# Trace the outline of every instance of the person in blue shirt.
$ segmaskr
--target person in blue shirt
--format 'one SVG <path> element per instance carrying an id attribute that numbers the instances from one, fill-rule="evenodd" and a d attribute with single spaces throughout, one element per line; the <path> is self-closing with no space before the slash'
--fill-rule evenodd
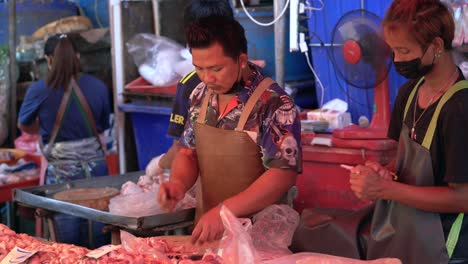
<path id="1" fill-rule="evenodd" d="M 62 34 L 52 36 L 46 41 L 44 49 L 46 59 L 49 69 L 46 79 L 37 81 L 30 86 L 27 91 L 19 112 L 18 127 L 29 134 L 39 134 L 41 139 L 41 149 L 49 163 L 46 174 L 45 183 L 50 184 L 67 182 L 73 180 L 108 175 L 108 170 L 105 160 L 105 153 L 98 135 L 109 128 L 110 103 L 107 88 L 102 81 L 90 75 L 80 73 L 80 65 L 79 54 L 70 36 Z M 56 238 L 57 242 L 93 247 L 92 243 L 88 243 L 87 228 L 78 227 L 82 225 L 88 225 L 88 220 L 58 213 L 53 216 Z M 110 243 L 108 235 L 96 230 L 102 229 L 103 223 L 94 223 L 96 246 Z"/>
<path id="2" fill-rule="evenodd" d="M 80 74 L 79 55 L 71 42 L 69 37 L 55 35 L 49 38 L 44 46 L 45 57 L 48 63 L 49 71 L 46 79 L 40 80 L 34 83 L 28 88 L 19 113 L 19 128 L 24 131 L 33 134 L 39 133 L 45 145 L 49 142 L 50 137 L 56 117 L 57 112 L 64 92 L 63 87 L 68 85 L 71 78 L 78 78 L 77 82 L 89 105 L 93 113 L 98 131 L 101 132 L 109 128 L 110 103 L 108 98 L 108 89 L 102 81 L 88 74 Z M 86 123 L 80 110 L 75 102 L 71 102 L 67 113 L 64 118 L 55 142 L 75 140 L 86 138 L 92 136 L 86 128 Z M 57 56 L 54 55 L 54 50 L 58 45 Z M 59 57 L 61 58 L 56 60 L 53 59 Z"/>
<path id="3" fill-rule="evenodd" d="M 157 157 L 153 158 L 146 168 L 146 175 L 153 176 L 160 174 L 165 169 L 170 169 L 173 158 L 178 148 L 178 139 L 182 136 L 187 118 L 189 106 L 189 97 L 195 87 L 201 83 L 200 77 L 193 71 L 181 78 L 177 86 L 177 90 L 173 105 L 173 109 L 170 118 L 170 123 L 168 128 L 167 135 L 174 138 L 174 143 L 167 152 Z M 233 12 L 228 0 L 193 0 L 185 7 L 184 14 L 184 25 L 187 25 L 192 22 L 208 16 L 221 16 L 233 18 Z"/>

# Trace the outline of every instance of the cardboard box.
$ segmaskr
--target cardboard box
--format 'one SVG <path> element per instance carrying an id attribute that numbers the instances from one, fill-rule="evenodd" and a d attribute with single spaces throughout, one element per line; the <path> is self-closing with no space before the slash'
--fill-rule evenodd
<path id="1" fill-rule="evenodd" d="M 351 124 L 351 116 L 349 112 L 344 112 L 344 113 L 333 110 L 321 109 L 316 109 L 318 110 L 314 110 L 307 112 L 307 120 L 311 120 L 328 121 L 329 123 L 329 128 L 332 129 L 342 128 L 347 126 Z"/>

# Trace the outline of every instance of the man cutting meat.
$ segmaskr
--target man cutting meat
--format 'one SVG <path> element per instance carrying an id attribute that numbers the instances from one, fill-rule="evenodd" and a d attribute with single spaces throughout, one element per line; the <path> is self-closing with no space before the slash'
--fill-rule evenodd
<path id="1" fill-rule="evenodd" d="M 280 200 L 294 184 L 298 173 L 301 169 L 300 121 L 294 102 L 279 85 L 262 75 L 258 67 L 248 62 L 247 43 L 243 27 L 232 18 L 220 17 L 209 17 L 190 23 L 185 29 L 187 41 L 192 53 L 192 61 L 198 76 L 202 82 L 195 88 L 190 97 L 190 111 L 183 135 L 180 139 L 180 146 L 171 168 L 171 176 L 169 181 L 161 185 L 158 197 L 161 206 L 172 211 L 175 205 L 198 179 L 200 182 L 197 196 L 196 225 L 192 233 L 193 241 L 201 243 L 220 238 L 224 230 L 219 212 L 222 203 L 238 217 L 247 217 Z"/>

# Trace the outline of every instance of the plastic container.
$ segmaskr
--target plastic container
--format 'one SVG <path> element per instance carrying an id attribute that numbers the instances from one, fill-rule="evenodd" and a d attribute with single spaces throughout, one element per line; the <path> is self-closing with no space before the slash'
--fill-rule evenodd
<path id="1" fill-rule="evenodd" d="M 130 92 L 137 93 L 146 93 L 157 94 L 174 95 L 175 97 L 177 84 L 176 84 L 169 86 L 154 86 L 147 81 L 143 78 L 142 77 L 138 77 L 138 78 L 126 85 L 125 89 Z"/>
<path id="2" fill-rule="evenodd" d="M 334 138 L 330 135 L 319 134 L 313 136 L 330 139 L 332 147 L 319 145 L 303 145 L 303 173 L 298 176 L 296 183 L 298 190 L 298 196 L 294 203 L 294 208 L 300 212 L 306 208 L 335 208 L 351 210 L 356 210 L 368 204 L 358 199 L 350 189 L 349 180 L 349 171 L 340 167 L 340 164 L 355 165 L 362 164 L 367 160 L 372 160 L 384 165 L 393 160 L 396 154 L 397 143 L 391 139 L 377 140 L 345 140 Z M 309 137 L 303 144 L 307 144 L 311 141 Z"/>
<path id="3" fill-rule="evenodd" d="M 16 5 L 17 15 L 17 38 L 18 43 L 21 35 L 31 35 L 38 29 L 44 25 L 54 21 L 65 17 L 78 15 L 78 9 L 76 5 L 65 0 L 26 0 L 22 1 L 17 1 Z M 2 25 L 0 28 L 0 45 L 8 43 L 8 17 L 9 11 L 8 2 L 2 1 L 0 4 L 0 24 Z"/>
<path id="4" fill-rule="evenodd" d="M 31 179 L 9 184 L 0 185 L 0 203 L 12 201 L 12 193 L 13 189 L 17 188 L 21 188 L 34 186 L 39 185 L 41 175 L 37 175 L 39 176 L 36 178 Z M 38 166 L 38 171 L 42 171 L 40 167 L 41 165 L 41 157 L 38 155 L 30 154 L 26 153 L 22 158 L 23 158 L 27 161 L 34 161 Z"/>
<path id="5" fill-rule="evenodd" d="M 130 114 L 136 146 L 139 169 L 144 170 L 151 159 L 167 151 L 172 144 L 173 139 L 167 136 L 166 134 L 169 124 L 170 115 L 173 109 L 167 107 L 151 106 L 126 103 L 126 104 L 119 104 L 119 110 Z"/>
<path id="6" fill-rule="evenodd" d="M 236 8 L 234 16 L 241 24 L 244 27 L 248 45 L 248 54 L 250 60 L 265 60 L 266 62 L 264 69 L 265 74 L 275 79 L 275 71 L 274 26 L 270 26 L 266 27 L 257 25 L 247 17 L 242 8 Z M 286 81 L 291 81 L 304 80 L 314 78 L 309 68 L 305 56 L 299 52 L 290 53 L 288 44 L 285 49 L 285 63 L 284 68 L 285 72 L 284 79 Z M 263 7 L 260 9 L 249 8 L 248 10 L 250 15 L 257 20 L 263 22 L 269 22 L 273 20 L 273 9 L 271 8 Z M 283 43 L 289 43 L 289 34 L 287 29 L 289 28 L 289 22 L 288 12 L 286 12 L 285 39 Z"/>

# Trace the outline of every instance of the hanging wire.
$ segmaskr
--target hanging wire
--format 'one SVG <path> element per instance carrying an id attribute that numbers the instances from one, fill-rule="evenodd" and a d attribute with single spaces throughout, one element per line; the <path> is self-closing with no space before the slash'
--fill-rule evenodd
<path id="1" fill-rule="evenodd" d="M 272 21 L 267 23 L 261 22 L 253 18 L 248 11 L 245 6 L 243 0 L 240 0 L 241 5 L 244 11 L 249 18 L 256 24 L 262 26 L 270 26 L 276 23 L 284 14 L 289 4 L 290 0 L 287 0 L 287 1 L 283 9 L 277 17 Z"/>
<path id="2" fill-rule="evenodd" d="M 100 28 L 103 28 L 103 26 L 100 20 L 98 13 L 98 0 L 95 0 L 94 3 L 94 12 L 95 18 L 97 23 Z"/>

